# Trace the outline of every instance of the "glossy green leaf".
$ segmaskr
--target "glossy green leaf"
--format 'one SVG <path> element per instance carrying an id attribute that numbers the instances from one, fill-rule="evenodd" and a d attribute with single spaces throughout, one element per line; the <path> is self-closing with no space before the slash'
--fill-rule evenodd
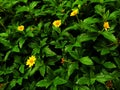
<path id="1" fill-rule="evenodd" d="M 81 90 L 91 90 L 86 86 L 82 86 L 78 89 Z"/>
<path id="2" fill-rule="evenodd" d="M 10 43 L 11 42 L 2 37 L 0 37 L 0 44 L 2 44 L 7 47 L 11 47 Z"/>
<path id="3" fill-rule="evenodd" d="M 39 67 L 39 65 L 35 65 L 35 67 L 30 71 L 29 75 L 32 76 L 34 74 L 35 74 L 36 71 L 39 70 L 40 65 Z"/>
<path id="4" fill-rule="evenodd" d="M 116 65 L 114 63 L 110 62 L 106 62 L 102 65 L 104 65 L 104 67 L 109 68 L 113 69 L 111 68 L 116 68 Z"/>
<path id="5" fill-rule="evenodd" d="M 26 6 L 22 6 L 17 8 L 17 12 L 15 13 L 26 12 L 24 11 L 29 11 L 29 8 Z"/>
<path id="6" fill-rule="evenodd" d="M 34 37 L 34 35 L 32 31 L 28 30 L 26 34 L 27 37 Z"/>
<path id="7" fill-rule="evenodd" d="M 25 38 L 20 38 L 19 43 L 19 47 L 22 48 L 22 47 L 25 42 Z"/>
<path id="8" fill-rule="evenodd" d="M 89 34 L 84 33 L 83 34 L 79 34 L 81 35 L 77 37 L 77 41 L 81 43 L 87 41 L 91 40 L 95 41 L 97 37 L 97 34 L 87 33 Z"/>
<path id="9" fill-rule="evenodd" d="M 27 3 L 29 1 L 27 0 L 19 0 L 22 2 Z"/>
<path id="10" fill-rule="evenodd" d="M 113 41 L 111 42 L 117 43 L 117 38 L 114 36 L 115 35 L 107 31 L 105 31 L 101 33 L 104 37 L 110 41 Z"/>
<path id="11" fill-rule="evenodd" d="M 0 37 L 8 37 L 8 33 L 0 33 Z"/>
<path id="12" fill-rule="evenodd" d="M 40 2 L 34 1 L 32 2 L 31 2 L 29 6 L 30 8 L 31 9 L 32 9 Z"/>
<path id="13" fill-rule="evenodd" d="M 19 78 L 16 82 L 20 85 L 22 85 L 23 78 Z"/>
<path id="14" fill-rule="evenodd" d="M 101 51 L 101 55 L 105 55 L 111 52 L 110 51 L 108 48 L 103 48 Z"/>
<path id="15" fill-rule="evenodd" d="M 76 84 L 83 85 L 89 85 L 90 83 L 90 79 L 86 77 L 83 77 L 79 78 L 76 82 Z"/>
<path id="16" fill-rule="evenodd" d="M 49 47 L 45 47 L 43 50 L 45 51 L 43 51 L 46 55 L 47 56 L 55 56 L 56 54 L 56 53 L 52 51 Z"/>
<path id="17" fill-rule="evenodd" d="M 23 73 L 24 73 L 24 67 L 26 66 L 22 65 L 21 65 L 19 69 L 20 72 Z"/>
<path id="18" fill-rule="evenodd" d="M 79 55 L 77 50 L 75 51 L 70 51 L 69 53 L 74 59 L 78 60 L 79 59 Z"/>
<path id="19" fill-rule="evenodd" d="M 96 81 L 97 81 L 104 84 L 105 82 L 112 79 L 113 77 L 109 75 L 100 74 L 96 76 Z"/>
<path id="20" fill-rule="evenodd" d="M 45 65 L 42 65 L 39 69 L 41 75 L 44 77 L 45 73 L 46 67 Z"/>
<path id="21" fill-rule="evenodd" d="M 0 78 L 0 82 L 3 82 L 4 80 L 1 76 Z"/>
<path id="22" fill-rule="evenodd" d="M 20 50 L 18 46 L 19 45 L 15 45 L 12 49 L 13 52 L 20 52 Z"/>
<path id="23" fill-rule="evenodd" d="M 5 56 L 3 60 L 4 61 L 6 61 L 8 58 L 11 52 L 12 51 L 8 51 Z"/>
<path id="24" fill-rule="evenodd" d="M 112 20 L 116 19 L 120 12 L 120 10 L 119 12 L 118 10 L 113 12 L 109 15 L 108 20 Z"/>
<path id="25" fill-rule="evenodd" d="M 67 81 L 66 80 L 59 77 L 56 77 L 53 82 L 55 86 L 60 85 L 67 83 Z"/>
<path id="26" fill-rule="evenodd" d="M 92 60 L 87 56 L 83 57 L 78 60 L 83 64 L 88 65 L 93 65 L 94 64 Z"/>
<path id="27" fill-rule="evenodd" d="M 45 79 L 43 80 L 42 80 L 38 82 L 37 82 L 36 86 L 39 87 L 46 87 L 47 88 L 52 82 L 51 80 L 51 82 Z"/>
<path id="28" fill-rule="evenodd" d="M 91 24 L 99 22 L 99 19 L 90 17 L 89 17 L 85 19 L 84 20 L 83 22 L 87 24 Z"/>
<path id="29" fill-rule="evenodd" d="M 68 70 L 68 77 L 73 73 L 75 69 L 78 69 L 78 63 L 71 63 L 73 64 L 69 65 Z"/>
<path id="30" fill-rule="evenodd" d="M 10 82 L 10 86 L 13 87 L 17 84 L 15 83 L 17 83 L 15 79 L 14 79 Z"/>

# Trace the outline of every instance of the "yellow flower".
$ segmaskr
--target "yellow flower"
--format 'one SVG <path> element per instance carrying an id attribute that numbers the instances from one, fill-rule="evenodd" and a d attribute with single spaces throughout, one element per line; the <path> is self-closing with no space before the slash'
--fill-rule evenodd
<path id="1" fill-rule="evenodd" d="M 24 26 L 23 25 L 19 25 L 21 26 L 18 26 L 18 31 L 23 31 L 24 30 Z"/>
<path id="2" fill-rule="evenodd" d="M 70 16 L 76 16 L 78 13 L 78 9 L 73 10 L 70 14 Z"/>
<path id="3" fill-rule="evenodd" d="M 104 22 L 103 26 L 106 31 L 108 28 L 110 28 L 109 23 L 110 22 Z"/>
<path id="4" fill-rule="evenodd" d="M 56 27 L 60 27 L 61 25 L 61 20 L 55 20 L 53 23 L 54 26 Z"/>
<path id="5" fill-rule="evenodd" d="M 35 64 L 36 58 L 36 57 L 32 55 L 32 56 L 28 58 L 30 59 L 27 59 L 26 66 L 27 64 L 30 68 L 31 67 Z"/>

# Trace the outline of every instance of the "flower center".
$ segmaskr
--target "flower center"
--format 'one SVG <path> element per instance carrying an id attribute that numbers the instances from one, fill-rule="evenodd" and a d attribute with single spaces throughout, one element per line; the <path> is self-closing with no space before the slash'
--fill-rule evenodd
<path id="1" fill-rule="evenodd" d="M 59 25 L 59 22 L 56 22 L 56 25 Z"/>

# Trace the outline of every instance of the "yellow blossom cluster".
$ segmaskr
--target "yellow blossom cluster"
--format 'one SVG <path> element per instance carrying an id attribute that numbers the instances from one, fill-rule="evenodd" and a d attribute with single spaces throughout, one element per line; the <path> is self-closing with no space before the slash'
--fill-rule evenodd
<path id="1" fill-rule="evenodd" d="M 35 64 L 36 58 L 36 57 L 32 55 L 32 56 L 28 58 L 30 59 L 27 59 L 26 66 L 27 64 L 30 68 L 31 67 Z"/>
<path id="2" fill-rule="evenodd" d="M 57 27 L 57 28 L 61 26 L 61 20 L 57 20 L 53 21 L 52 25 L 53 23 L 53 26 Z M 78 9 L 74 9 L 70 14 L 70 16 L 76 16 L 78 13 Z"/>
<path id="3" fill-rule="evenodd" d="M 70 16 L 76 16 L 78 13 L 78 9 L 73 10 L 70 14 Z"/>
<path id="4" fill-rule="evenodd" d="M 55 20 L 53 23 L 54 26 L 56 27 L 60 27 L 61 25 L 61 20 Z"/>
<path id="5" fill-rule="evenodd" d="M 23 31 L 24 30 L 24 26 L 23 25 L 19 25 L 21 26 L 18 26 L 18 31 Z"/>
<path id="6" fill-rule="evenodd" d="M 104 22 L 103 26 L 106 31 L 109 27 L 110 29 L 109 22 L 105 21 L 107 22 Z"/>

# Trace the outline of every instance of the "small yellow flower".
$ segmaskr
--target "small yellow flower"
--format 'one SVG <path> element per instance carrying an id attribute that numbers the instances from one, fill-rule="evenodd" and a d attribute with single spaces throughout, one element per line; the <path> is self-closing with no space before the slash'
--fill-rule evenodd
<path id="1" fill-rule="evenodd" d="M 23 25 L 19 25 L 21 26 L 18 26 L 18 31 L 23 31 L 24 30 L 24 26 Z"/>
<path id="2" fill-rule="evenodd" d="M 53 23 L 54 26 L 56 27 L 60 27 L 61 25 L 61 20 L 55 20 Z"/>
<path id="3" fill-rule="evenodd" d="M 109 23 L 110 22 L 104 22 L 103 26 L 106 31 L 108 28 L 110 28 Z"/>
<path id="4" fill-rule="evenodd" d="M 30 68 L 31 67 L 35 64 L 36 58 L 36 57 L 32 55 L 32 56 L 28 58 L 30 59 L 27 59 L 26 66 L 27 64 Z"/>
<path id="5" fill-rule="evenodd" d="M 78 9 L 73 10 L 70 14 L 70 16 L 76 16 L 78 13 Z"/>

